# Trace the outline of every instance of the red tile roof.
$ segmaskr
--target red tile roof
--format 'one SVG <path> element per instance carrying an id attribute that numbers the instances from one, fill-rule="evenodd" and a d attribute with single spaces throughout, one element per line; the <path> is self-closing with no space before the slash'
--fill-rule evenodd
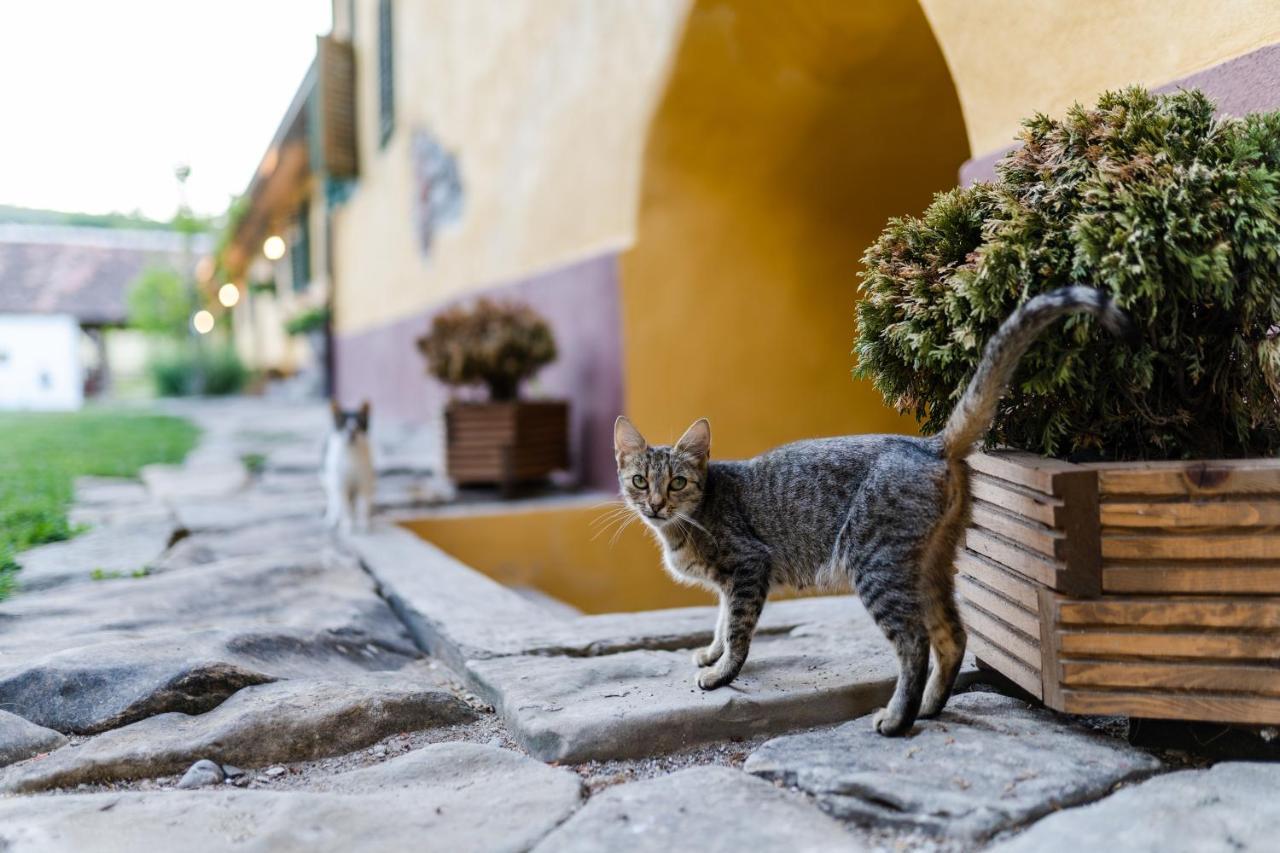
<path id="1" fill-rule="evenodd" d="M 180 267 L 183 259 L 182 236 L 175 233 L 75 227 L 18 225 L 0 225 L 0 313 L 72 314 L 84 325 L 122 324 L 126 318 L 126 293 L 142 271 L 151 266 Z M 190 259 L 192 265 L 208 247 L 208 237 L 195 237 Z"/>

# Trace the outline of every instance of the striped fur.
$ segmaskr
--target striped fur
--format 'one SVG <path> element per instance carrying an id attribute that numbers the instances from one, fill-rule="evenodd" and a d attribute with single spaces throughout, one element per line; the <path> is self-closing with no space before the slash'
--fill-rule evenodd
<path id="1" fill-rule="evenodd" d="M 970 514 L 969 471 L 964 459 L 988 428 L 1018 360 L 1038 333 L 1056 318 L 1072 311 L 1094 312 L 1113 332 L 1123 330 L 1126 320 L 1101 293 L 1084 288 L 1069 288 L 1034 298 L 1008 318 L 986 347 L 983 360 L 942 436 L 929 438 L 883 435 L 850 436 L 795 442 L 745 461 L 711 461 L 709 423 L 700 419 L 672 447 L 651 447 L 625 417 L 615 424 L 615 447 L 622 499 L 658 536 L 667 570 L 680 582 L 702 585 L 717 592 L 721 603 L 712 644 L 694 653 L 699 688 L 711 690 L 731 683 L 746 661 L 753 632 L 772 588 L 853 588 L 896 652 L 900 672 L 892 699 L 873 719 L 876 730 L 888 736 L 907 732 L 918 716 L 936 716 L 948 700 L 965 651 L 966 637 L 954 599 L 953 559 Z"/>

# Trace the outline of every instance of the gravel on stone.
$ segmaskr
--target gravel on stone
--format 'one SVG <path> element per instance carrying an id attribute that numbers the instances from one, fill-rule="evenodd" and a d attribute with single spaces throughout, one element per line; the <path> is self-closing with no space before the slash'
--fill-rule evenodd
<path id="1" fill-rule="evenodd" d="M 682 771 L 658 778 L 613 787 L 598 795 L 538 845 L 534 853 L 592 853 L 605 850 L 635 853 L 668 853 L 673 850 L 694 849 L 707 853 L 736 853 L 747 850 L 763 853 L 822 853 L 868 849 L 803 797 L 787 792 L 740 771 L 722 767 L 702 767 Z"/>
<path id="2" fill-rule="evenodd" d="M 1056 810 L 1103 796 L 1117 784 L 1153 773 L 1161 767 L 1158 760 L 1144 752 L 1098 735 L 1062 717 L 1000 694 L 975 692 L 955 696 L 938 719 L 920 721 L 906 738 L 885 738 L 872 730 L 869 717 L 844 724 L 829 732 L 786 736 L 767 742 L 746 760 L 745 771 L 812 794 L 829 814 L 857 823 L 915 829 L 953 838 L 980 840 Z"/>
<path id="3" fill-rule="evenodd" d="M 55 797 L 17 797 L 0 800 L 0 848 L 9 853 L 32 851 L 102 851 L 237 849 L 271 851 L 327 851 L 430 849 L 454 851 L 526 851 L 582 804 L 582 787 L 574 775 L 505 750 L 470 744 L 441 744 L 424 748 L 373 767 L 333 776 L 320 789 L 304 791 L 244 790 L 228 784 L 211 790 L 77 794 Z"/>
<path id="4" fill-rule="evenodd" d="M 182 789 L 191 789 L 220 784 L 226 780 L 227 776 L 221 765 L 208 759 L 201 759 L 193 764 L 183 775 L 175 787 Z"/>

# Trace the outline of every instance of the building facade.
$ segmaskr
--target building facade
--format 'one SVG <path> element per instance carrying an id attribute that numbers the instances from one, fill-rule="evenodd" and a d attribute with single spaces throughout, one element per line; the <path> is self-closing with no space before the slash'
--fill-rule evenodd
<path id="1" fill-rule="evenodd" d="M 802 436 L 915 429 L 889 409 L 869 385 L 849 378 L 860 254 L 892 216 L 918 213 L 936 192 L 986 175 L 1012 143 L 1021 119 L 1039 110 L 1055 114 L 1113 87 L 1200 85 L 1232 112 L 1275 107 L 1280 8 L 1263 0 L 1104 3 L 959 0 L 769 3 L 735 0 L 456 2 L 450 0 L 334 0 L 333 28 L 255 178 L 237 240 L 239 281 L 247 283 L 268 234 L 284 235 L 290 252 L 275 264 L 275 293 L 246 299 L 238 330 L 272 328 L 311 305 L 331 304 L 333 393 L 398 418 L 433 418 L 450 393 L 428 377 L 415 343 L 437 311 L 481 295 L 524 300 L 549 317 L 562 357 L 524 390 L 529 395 L 571 400 L 574 473 L 587 486 L 612 486 L 610 423 L 624 411 L 657 441 L 672 439 L 696 417 L 711 417 L 718 455 L 738 458 Z M 301 344 L 285 341 L 267 359 L 292 366 Z"/>

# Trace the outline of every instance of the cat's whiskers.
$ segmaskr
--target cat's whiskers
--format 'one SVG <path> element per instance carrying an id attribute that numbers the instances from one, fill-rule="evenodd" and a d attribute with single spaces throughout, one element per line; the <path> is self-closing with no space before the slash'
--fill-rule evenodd
<path id="1" fill-rule="evenodd" d="M 677 520 L 693 527 L 701 531 L 709 537 L 714 544 L 716 538 L 705 526 L 695 520 L 690 516 L 679 511 L 673 511 L 673 517 Z"/>
<path id="2" fill-rule="evenodd" d="M 639 518 L 638 514 L 633 516 L 621 524 L 614 533 L 610 540 L 609 545 L 610 548 L 614 547 L 618 539 L 627 528 Z"/>

